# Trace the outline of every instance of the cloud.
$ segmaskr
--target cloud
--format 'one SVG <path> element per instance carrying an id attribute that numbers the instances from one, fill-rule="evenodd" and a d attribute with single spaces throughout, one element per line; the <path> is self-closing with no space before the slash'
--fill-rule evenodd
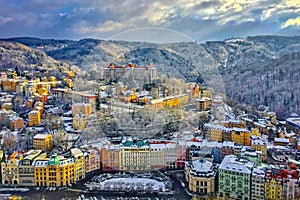
<path id="1" fill-rule="evenodd" d="M 126 25 L 116 21 L 108 20 L 109 21 L 105 21 L 102 25 L 101 23 L 98 27 L 97 26 L 95 30 L 100 33 L 110 32 L 115 31 L 119 31 L 125 28 L 126 27 L 127 27 Z"/>
<path id="2" fill-rule="evenodd" d="M 298 18 L 293 18 L 289 19 L 284 23 L 283 23 L 281 27 L 282 29 L 285 28 L 289 27 L 290 26 L 299 26 L 300 28 L 300 17 L 296 17 Z"/>
<path id="3" fill-rule="evenodd" d="M 213 38 L 218 37 L 221 39 L 225 37 L 222 32 L 230 33 L 228 29 L 235 30 L 239 32 L 239 28 L 243 28 L 248 24 L 256 24 L 256 27 L 268 27 L 268 33 L 274 34 L 279 30 L 291 26 L 296 26 L 298 17 L 300 12 L 300 0 L 191 0 L 167 0 L 163 1 L 157 0 L 91 0 L 87 1 L 77 0 L 62 1 L 58 0 L 45 1 L 41 0 L 0 0 L 0 38 L 9 35 L 28 35 L 44 37 L 58 37 L 77 38 L 90 37 L 105 38 L 120 32 L 136 28 L 149 27 L 158 27 L 171 29 L 188 34 L 196 39 L 205 38 L 209 35 L 214 35 Z M 248 33 L 255 34 L 265 33 L 263 29 L 252 26 Z M 298 33 L 295 30 L 294 35 Z"/>
<path id="4" fill-rule="evenodd" d="M 0 16 L 0 26 L 13 21 L 13 18 L 9 17 L 6 17 Z"/>

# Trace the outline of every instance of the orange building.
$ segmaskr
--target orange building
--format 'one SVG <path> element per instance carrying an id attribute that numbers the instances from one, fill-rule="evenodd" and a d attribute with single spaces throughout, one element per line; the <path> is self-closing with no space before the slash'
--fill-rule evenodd
<path id="1" fill-rule="evenodd" d="M 100 155 L 98 151 L 94 149 L 88 149 L 84 151 L 85 161 L 85 170 L 86 174 L 94 173 L 100 170 L 101 164 L 100 159 Z"/>
<path id="2" fill-rule="evenodd" d="M 10 129 L 14 130 L 16 129 L 20 129 L 24 127 L 24 120 L 21 118 L 16 116 L 12 116 L 14 117 L 11 117 L 9 121 L 10 125 Z"/>
<path id="3" fill-rule="evenodd" d="M 107 146 L 101 149 L 101 153 L 102 169 L 104 171 L 114 171 L 119 170 L 119 153 L 120 149 L 119 145 L 109 145 L 111 146 Z"/>

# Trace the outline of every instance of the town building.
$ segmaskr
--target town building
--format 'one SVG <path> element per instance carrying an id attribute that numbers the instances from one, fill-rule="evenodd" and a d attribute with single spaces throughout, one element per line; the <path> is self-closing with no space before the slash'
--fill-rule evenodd
<path id="1" fill-rule="evenodd" d="M 89 149 L 84 150 L 85 164 L 85 171 L 86 175 L 94 174 L 95 173 L 99 171 L 100 171 L 101 167 L 100 152 L 97 151 L 97 150 L 89 148 Z"/>
<path id="2" fill-rule="evenodd" d="M 210 109 L 211 105 L 211 99 L 206 97 L 201 98 L 195 99 L 196 105 L 196 109 L 199 111 L 206 111 Z"/>
<path id="3" fill-rule="evenodd" d="M 50 134 L 38 134 L 33 137 L 33 145 L 34 149 L 40 150 L 44 150 L 47 151 L 51 149 L 52 147 L 53 142 L 52 139 L 52 135 Z"/>
<path id="4" fill-rule="evenodd" d="M 7 158 L 5 154 L 1 162 L 1 172 L 2 184 L 7 185 L 12 185 L 17 186 L 19 183 L 19 167 L 18 167 L 20 162 L 23 158 L 23 153 L 25 152 L 15 152 L 12 154 Z"/>
<path id="5" fill-rule="evenodd" d="M 75 115 L 77 114 L 86 116 L 87 118 L 92 112 L 92 105 L 89 103 L 76 103 L 72 105 L 72 114 Z"/>
<path id="6" fill-rule="evenodd" d="M 264 141 L 259 137 L 255 136 L 251 136 L 251 147 L 255 149 L 256 151 L 260 151 L 262 153 L 261 158 L 262 156 L 262 161 L 264 161 L 264 163 L 267 159 L 267 145 L 265 141 Z"/>
<path id="7" fill-rule="evenodd" d="M 224 121 L 220 124 L 222 124 L 222 126 L 229 128 L 246 128 L 246 122 L 245 122 L 242 120 L 232 119 L 228 119 L 230 120 Z"/>
<path id="8" fill-rule="evenodd" d="M 102 171 L 118 171 L 120 166 L 119 158 L 120 146 L 118 145 L 107 145 L 101 148 L 101 157 Z"/>
<path id="9" fill-rule="evenodd" d="M 24 186 L 34 186 L 34 175 L 35 177 L 34 170 L 34 166 L 32 165 L 35 159 L 42 158 L 46 158 L 46 154 L 41 151 L 43 150 L 30 150 L 23 155 L 23 159 L 20 161 L 19 168 L 19 185 Z"/>
<path id="10" fill-rule="evenodd" d="M 265 199 L 274 200 L 282 200 L 283 198 L 283 190 L 282 181 L 281 177 L 278 177 L 276 176 L 280 174 L 280 170 L 278 169 L 267 169 L 266 173 L 265 174 L 265 189 L 264 191 L 265 195 Z"/>
<path id="11" fill-rule="evenodd" d="M 292 117 L 287 119 L 286 120 L 286 125 L 287 131 L 292 131 L 298 134 L 299 136 L 300 134 L 300 117 Z"/>
<path id="12" fill-rule="evenodd" d="M 202 142 L 195 137 L 191 138 L 193 139 L 187 140 L 185 141 L 186 149 L 186 161 L 190 161 L 193 160 L 193 156 L 195 151 L 199 151 L 200 150 L 202 146 Z"/>
<path id="13" fill-rule="evenodd" d="M 176 164 L 175 168 L 178 169 L 184 169 L 186 160 L 186 147 L 185 142 L 177 142 L 176 151 Z"/>
<path id="14" fill-rule="evenodd" d="M 168 169 L 176 169 L 176 148 L 177 144 L 175 143 L 168 143 L 167 142 L 165 151 L 166 167 Z"/>
<path id="15" fill-rule="evenodd" d="M 251 183 L 251 199 L 254 200 L 260 200 L 264 199 L 264 193 L 265 175 L 265 171 L 263 169 L 257 168 L 255 167 L 252 172 Z"/>
<path id="16" fill-rule="evenodd" d="M 218 188 L 218 193 L 219 199 L 231 199 L 250 200 L 251 184 L 251 172 L 254 166 L 254 163 L 249 161 L 245 159 L 240 159 L 234 155 L 226 155 L 219 167 Z"/>
<path id="17" fill-rule="evenodd" d="M 123 171 L 147 171 L 151 170 L 150 157 L 150 151 L 149 147 L 150 143 L 139 140 L 136 141 L 130 140 L 125 141 L 120 147 L 120 157 L 119 155 L 120 161 L 119 165 L 120 163 L 119 169 Z"/>
<path id="18" fill-rule="evenodd" d="M 225 141 L 223 142 L 222 151 L 222 158 L 225 158 L 225 156 L 230 155 L 234 155 L 235 146 L 234 142 L 229 141 Z"/>
<path id="19" fill-rule="evenodd" d="M 151 142 L 150 145 L 150 156 L 151 170 L 157 170 L 166 168 L 166 160 L 165 155 L 166 143 L 162 142 Z"/>
<path id="20" fill-rule="evenodd" d="M 215 195 L 216 189 L 215 187 L 216 171 L 217 166 L 201 157 L 200 159 L 192 161 L 186 162 L 185 167 L 185 180 L 187 181 L 188 185 L 188 189 L 193 192 L 197 196 L 201 198 L 202 199 L 210 199 Z"/>
<path id="21" fill-rule="evenodd" d="M 122 79 L 129 79 L 134 80 L 138 83 L 149 84 L 155 83 L 157 78 L 157 69 L 150 64 L 147 66 L 135 66 L 135 65 L 131 63 L 126 66 L 125 65 L 121 66 L 115 66 L 115 65 L 111 63 L 108 67 L 104 68 L 101 69 L 101 75 L 100 79 L 115 82 L 117 82 Z"/>
<path id="22" fill-rule="evenodd" d="M 20 117 L 16 116 L 12 116 L 14 117 L 10 117 L 9 120 L 10 126 L 9 126 L 11 130 L 19 130 L 23 128 L 24 126 L 24 119 Z"/>
<path id="23" fill-rule="evenodd" d="M 73 125 L 73 129 L 76 130 L 83 130 L 86 126 L 86 117 L 84 115 L 80 114 L 77 114 L 73 115 L 73 120 L 72 118 Z"/>
<path id="24" fill-rule="evenodd" d="M 274 138 L 274 146 L 288 146 L 290 142 L 291 141 L 287 138 Z"/>
<path id="25" fill-rule="evenodd" d="M 37 159 L 33 162 L 35 178 L 34 183 L 35 186 L 41 186 L 54 187 L 67 186 L 74 183 L 75 181 L 75 169 L 74 158 L 65 158 L 62 156 L 60 156 L 53 155 L 49 158 L 43 159 Z"/>
<path id="26" fill-rule="evenodd" d="M 262 155 L 261 151 L 257 151 L 254 149 L 250 147 L 246 146 L 244 146 L 241 151 L 240 156 L 240 157 L 248 160 L 252 162 L 257 166 L 261 166 L 262 164 Z"/>
<path id="27" fill-rule="evenodd" d="M 231 133 L 232 139 L 230 140 L 236 143 L 241 144 L 245 146 L 250 146 L 251 142 L 250 144 L 250 133 L 247 129 L 241 128 L 233 128 Z"/>
<path id="28" fill-rule="evenodd" d="M 222 143 L 216 143 L 218 144 L 214 146 L 213 149 L 213 162 L 217 163 L 221 163 L 223 159 L 222 156 Z"/>
<path id="29" fill-rule="evenodd" d="M 75 171 L 74 176 L 75 174 L 75 181 L 78 181 L 85 178 L 86 174 L 85 167 L 85 159 L 82 151 L 78 148 L 73 148 L 69 151 L 71 151 L 71 156 L 73 157 L 74 161 L 74 165 Z"/>
<path id="30" fill-rule="evenodd" d="M 29 112 L 28 115 L 28 126 L 32 126 L 40 124 L 41 118 L 40 112 L 36 110 L 33 110 Z"/>
<path id="31" fill-rule="evenodd" d="M 297 171 L 296 170 L 288 169 L 281 169 L 278 167 L 276 168 L 268 168 L 266 169 L 265 178 L 265 199 L 276 200 L 274 199 L 290 200 L 294 200 L 299 199 L 300 195 L 299 188 L 299 175 Z"/>

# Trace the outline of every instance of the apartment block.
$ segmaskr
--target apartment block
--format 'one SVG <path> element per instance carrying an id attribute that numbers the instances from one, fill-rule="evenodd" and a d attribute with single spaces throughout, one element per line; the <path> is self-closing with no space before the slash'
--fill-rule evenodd
<path id="1" fill-rule="evenodd" d="M 38 134 L 33 137 L 33 143 L 34 149 L 40 150 L 44 150 L 47 151 L 51 149 L 52 147 L 52 143 L 53 143 L 52 139 L 52 135 L 50 134 Z"/>
<path id="2" fill-rule="evenodd" d="M 245 159 L 240 159 L 234 155 L 226 155 L 219 167 L 218 189 L 219 195 L 218 193 L 219 199 L 231 199 L 250 200 L 251 194 L 250 196 L 251 188 L 251 172 L 254 166 L 254 163 L 249 161 Z"/>

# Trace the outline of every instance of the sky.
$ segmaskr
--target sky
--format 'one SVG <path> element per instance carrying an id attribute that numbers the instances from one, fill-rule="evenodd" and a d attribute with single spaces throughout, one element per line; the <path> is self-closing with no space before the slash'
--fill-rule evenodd
<path id="1" fill-rule="evenodd" d="M 196 41 L 201 42 L 215 40 L 220 40 L 257 35 L 300 35 L 300 0 L 63 0 L 0 0 L 0 38 L 21 37 L 26 36 L 43 38 L 64 39 L 72 39 L 76 40 L 86 38 L 138 41 L 159 42 L 157 43 L 184 41 Z"/>

